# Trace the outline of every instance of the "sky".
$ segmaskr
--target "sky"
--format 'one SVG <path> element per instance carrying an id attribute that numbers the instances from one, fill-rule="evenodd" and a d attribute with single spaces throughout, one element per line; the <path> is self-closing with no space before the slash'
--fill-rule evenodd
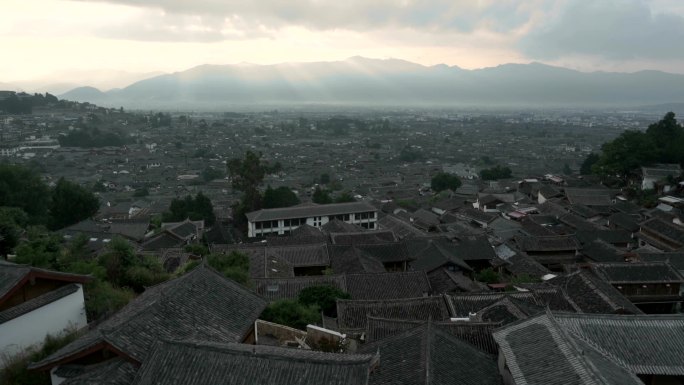
<path id="1" fill-rule="evenodd" d="M 684 0 L 299 0 L 3 0 L 0 15 L 0 83 L 21 84 L 28 88 L 41 86 L 47 83 L 88 83 L 104 88 L 118 87 L 155 74 L 180 71 L 202 64 L 275 63 L 343 60 L 353 56 L 402 59 L 426 65 L 445 64 L 471 69 L 536 61 L 584 71 L 608 71 L 631 72 L 648 69 L 684 74 Z"/>

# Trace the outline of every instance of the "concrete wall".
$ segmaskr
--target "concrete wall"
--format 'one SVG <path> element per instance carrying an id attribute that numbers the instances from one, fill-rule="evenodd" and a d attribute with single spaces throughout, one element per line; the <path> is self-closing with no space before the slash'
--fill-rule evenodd
<path id="1" fill-rule="evenodd" d="M 81 284 L 78 284 L 79 289 L 74 293 L 0 325 L 0 353 L 12 355 L 30 346 L 42 344 L 47 334 L 56 335 L 63 333 L 65 329 L 74 328 L 80 329 L 87 325 L 83 288 Z"/>

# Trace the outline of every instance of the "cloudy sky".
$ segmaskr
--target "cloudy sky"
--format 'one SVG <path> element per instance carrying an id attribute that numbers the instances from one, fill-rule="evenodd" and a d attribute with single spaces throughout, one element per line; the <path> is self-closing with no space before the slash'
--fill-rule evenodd
<path id="1" fill-rule="evenodd" d="M 684 0 L 264 0 L 3 0 L 0 15 L 0 84 L 55 77 L 65 82 L 115 75 L 119 82 L 152 73 L 180 71 L 200 64 L 227 64 L 244 62 L 266 64 L 293 61 L 320 61 L 339 60 L 357 55 L 374 58 L 399 58 L 427 65 L 444 63 L 470 69 L 494 66 L 505 63 L 537 61 L 587 71 L 633 71 L 649 68 L 684 74 Z"/>

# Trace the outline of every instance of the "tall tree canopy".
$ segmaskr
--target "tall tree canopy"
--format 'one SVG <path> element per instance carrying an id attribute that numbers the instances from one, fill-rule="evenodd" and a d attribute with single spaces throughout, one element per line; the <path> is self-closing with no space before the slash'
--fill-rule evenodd
<path id="1" fill-rule="evenodd" d="M 591 167 L 592 172 L 600 175 L 618 177 L 624 180 L 634 173 L 638 168 L 655 163 L 684 163 L 684 128 L 677 123 L 674 113 L 669 112 L 659 121 L 650 125 L 645 132 L 634 130 L 627 130 L 613 140 L 605 143 L 601 147 L 602 153 L 597 161 Z"/>
<path id="2" fill-rule="evenodd" d="M 488 169 L 484 169 L 480 171 L 480 177 L 484 180 L 496 180 L 510 178 L 512 174 L 512 169 L 498 165 Z"/>
<path id="3" fill-rule="evenodd" d="M 13 207 L 17 207 L 23 210 L 28 216 L 29 222 L 33 224 L 45 223 L 50 199 L 50 192 L 48 187 L 41 179 L 38 173 L 32 169 L 27 168 L 23 166 L 6 164 L 0 164 L 0 206 Z"/>
<path id="4" fill-rule="evenodd" d="M 48 225 L 50 229 L 59 229 L 76 223 L 93 216 L 99 210 L 99 200 L 91 191 L 76 184 L 61 178 L 53 189 L 49 212 L 50 212 L 50 217 Z"/>
<path id="5" fill-rule="evenodd" d="M 435 174 L 431 180 L 431 188 L 434 192 L 438 192 L 449 189 L 455 190 L 461 186 L 461 180 L 455 175 L 443 172 Z"/>
<path id="6" fill-rule="evenodd" d="M 189 218 L 191 220 L 204 220 L 207 225 L 213 225 L 216 220 L 211 200 L 201 192 L 198 192 L 194 198 L 189 195 L 182 199 L 174 199 L 171 203 L 169 210 L 163 214 L 163 220 L 169 222 L 182 221 Z"/>
<path id="7" fill-rule="evenodd" d="M 264 193 L 263 200 L 263 208 L 273 208 L 288 207 L 296 205 L 300 203 L 300 201 L 296 194 L 289 188 L 284 186 L 279 187 L 273 190 L 269 185 Z"/>
<path id="8" fill-rule="evenodd" d="M 282 168 L 279 162 L 269 166 L 268 162 L 261 159 L 261 154 L 247 150 L 243 158 L 233 158 L 227 162 L 227 166 L 232 182 L 232 187 L 237 190 L 243 192 L 242 200 L 232 207 L 235 213 L 234 217 L 239 226 L 245 228 L 245 214 L 251 211 L 259 210 L 262 206 L 262 197 L 259 188 L 266 174 L 279 172 Z"/>

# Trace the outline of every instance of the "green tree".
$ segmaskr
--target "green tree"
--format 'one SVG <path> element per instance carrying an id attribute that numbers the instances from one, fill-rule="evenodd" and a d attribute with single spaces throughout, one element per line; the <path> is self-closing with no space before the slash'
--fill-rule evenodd
<path id="1" fill-rule="evenodd" d="M 323 173 L 322 175 L 321 173 L 319 180 L 321 184 L 326 184 L 330 183 L 330 175 L 327 173 Z"/>
<path id="2" fill-rule="evenodd" d="M 592 168 L 595 163 L 600 159 L 599 155 L 594 153 L 590 153 L 585 159 L 582 164 L 580 168 L 580 174 L 583 175 L 588 175 L 592 173 Z"/>
<path id="3" fill-rule="evenodd" d="M 328 191 L 322 189 L 318 186 L 316 186 L 316 188 L 314 192 L 312 197 L 312 201 L 315 203 L 322 204 L 328 204 L 333 202 L 333 201 Z"/>
<path id="4" fill-rule="evenodd" d="M 566 175 L 570 175 L 572 174 L 572 170 L 569 165 L 570 164 L 565 163 L 563 169 L 563 174 Z"/>
<path id="5" fill-rule="evenodd" d="M 347 299 L 351 298 L 349 294 L 338 288 L 328 285 L 322 285 L 320 286 L 314 286 L 303 289 L 298 296 L 299 303 L 309 306 L 314 305 L 318 307 L 326 316 L 335 317 L 337 316 L 336 309 L 336 299 Z"/>
<path id="6" fill-rule="evenodd" d="M 76 184 L 61 178 L 52 191 L 52 197 L 49 210 L 50 216 L 48 224 L 51 229 L 59 229 L 76 223 L 80 221 L 93 216 L 99 210 L 99 200 L 92 192 Z"/>
<path id="7" fill-rule="evenodd" d="M 263 208 L 273 208 L 288 207 L 296 205 L 300 203 L 300 201 L 296 194 L 288 187 L 282 186 L 273 190 L 269 185 L 264 193 L 263 200 Z"/>
<path id="8" fill-rule="evenodd" d="M 5 256 L 10 253 L 19 242 L 20 237 L 24 227 L 28 224 L 28 216 L 21 208 L 15 207 L 0 207 L 0 257 Z"/>
<path id="9" fill-rule="evenodd" d="M 233 206 L 234 216 L 237 227 L 246 230 L 246 219 L 245 214 L 252 211 L 259 210 L 262 206 L 262 199 L 259 188 L 266 174 L 279 171 L 281 168 L 279 162 L 271 168 L 266 161 L 262 161 L 260 153 L 255 153 L 248 150 L 242 159 L 238 158 L 231 159 L 227 162 L 227 166 L 232 182 L 232 187 L 236 190 L 243 192 L 243 198 Z"/>
<path id="10" fill-rule="evenodd" d="M 646 134 L 642 132 L 634 130 L 627 130 L 615 139 L 602 145 L 602 154 L 600 158 L 592 167 L 592 172 L 606 176 L 616 176 L 625 179 L 636 169 L 655 160 L 656 158 L 657 149 L 652 139 Z"/>
<path id="11" fill-rule="evenodd" d="M 484 180 L 493 180 L 506 179 L 512 177 L 512 172 L 510 168 L 498 165 L 488 169 L 484 169 L 480 171 L 480 177 Z"/>
<path id="12" fill-rule="evenodd" d="M 440 172 L 431 178 L 431 189 L 435 192 L 440 192 L 447 189 L 454 190 L 458 189 L 462 185 L 460 178 L 455 175 L 443 172 Z"/>
<path id="13" fill-rule="evenodd" d="M 281 300 L 269 304 L 260 316 L 261 319 L 272 322 L 292 327 L 301 330 L 305 330 L 307 325 L 320 323 L 320 309 L 315 305 L 305 305 L 293 300 Z"/>
<path id="14" fill-rule="evenodd" d="M 249 286 L 249 258 L 246 254 L 235 251 L 228 254 L 211 254 L 206 257 L 206 261 L 211 267 L 220 272 L 225 276 L 243 285 Z"/>
<path id="15" fill-rule="evenodd" d="M 350 192 L 346 191 L 336 197 L 334 200 L 335 204 L 336 203 L 355 202 L 356 200 L 353 195 Z"/>
<path id="16" fill-rule="evenodd" d="M 26 236 L 26 240 L 21 242 L 15 249 L 16 258 L 16 262 L 22 264 L 26 264 L 37 267 L 61 271 L 64 267 L 60 261 L 61 251 L 61 239 L 58 235 L 50 233 L 43 227 L 29 227 Z"/>
<path id="17" fill-rule="evenodd" d="M 31 224 L 44 224 L 46 219 L 50 200 L 50 192 L 47 186 L 41 179 L 37 172 L 23 166 L 13 165 L 0 163 L 0 207 L 17 207 L 21 209 L 26 213 Z"/>
<path id="18" fill-rule="evenodd" d="M 684 158 L 684 150 L 681 146 L 684 135 L 684 129 L 677 122 L 674 112 L 668 112 L 661 120 L 650 125 L 646 131 L 646 135 L 651 139 L 657 150 L 656 155 L 656 162 L 667 163 L 681 162 Z"/>
<path id="19" fill-rule="evenodd" d="M 191 220 L 204 220 L 207 225 L 213 225 L 216 219 L 211 201 L 208 197 L 201 192 L 198 192 L 194 198 L 189 195 L 182 199 L 173 199 L 170 205 L 169 210 L 162 215 L 163 222 L 175 222 L 182 221 L 189 218 Z"/>

